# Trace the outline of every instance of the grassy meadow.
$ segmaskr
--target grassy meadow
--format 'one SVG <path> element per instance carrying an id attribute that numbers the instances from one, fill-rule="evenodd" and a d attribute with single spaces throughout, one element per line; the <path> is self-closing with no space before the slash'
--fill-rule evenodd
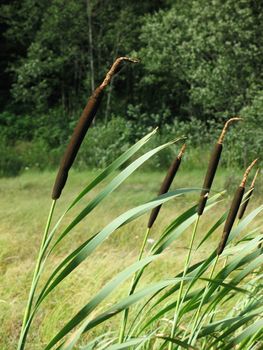
<path id="1" fill-rule="evenodd" d="M 15 349 L 18 340 L 21 323 L 35 263 L 51 200 L 50 195 L 56 172 L 37 172 L 27 171 L 18 177 L 0 179 L 0 302 L 0 350 Z M 63 281 L 55 293 L 51 293 L 38 314 L 29 335 L 27 349 L 40 350 L 74 313 L 117 272 L 136 260 L 147 224 L 149 213 L 121 228 L 102 244 L 93 255 L 78 267 L 76 271 Z M 71 234 L 60 244 L 47 262 L 49 267 L 57 265 L 66 254 L 75 249 L 78 245 L 126 210 L 143 203 L 155 197 L 165 172 L 148 172 L 142 169 L 134 174 L 100 204 L 88 217 L 75 227 Z M 199 242 L 212 224 L 216 222 L 223 211 L 229 207 L 234 191 L 241 181 L 243 171 L 225 170 L 220 169 L 217 173 L 213 187 L 214 191 L 227 190 L 223 201 L 201 217 L 197 235 Z M 192 225 L 163 255 L 144 275 L 143 283 L 175 275 L 182 269 L 192 228 Z M 177 215 L 196 203 L 199 197 L 199 191 L 172 200 L 164 205 L 151 233 L 150 239 L 155 239 Z M 67 185 L 57 204 L 54 220 L 62 213 L 66 206 L 97 173 L 93 171 L 79 172 L 71 171 Z M 186 187 L 201 187 L 206 170 L 185 170 L 183 164 L 173 184 L 172 189 Z M 208 255 L 218 244 L 222 231 L 222 225 L 211 238 L 193 257 L 193 262 Z M 66 217 L 60 231 L 84 205 L 93 194 L 102 188 L 102 184 L 86 196 Z M 120 287 L 95 313 L 102 309 L 126 294 L 130 281 Z M 259 177 L 253 198 L 248 207 L 248 212 L 259 204 L 263 189 L 263 180 Z M 120 316 L 118 315 L 100 327 L 102 333 L 119 329 Z M 260 215 L 252 224 L 256 225 L 260 219 Z M 147 247 L 151 246 L 149 241 Z"/>

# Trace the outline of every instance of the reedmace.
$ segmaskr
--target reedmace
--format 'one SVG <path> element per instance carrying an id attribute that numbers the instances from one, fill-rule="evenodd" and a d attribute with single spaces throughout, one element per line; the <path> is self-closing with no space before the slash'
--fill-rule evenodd
<path id="1" fill-rule="evenodd" d="M 183 155 L 185 151 L 186 145 L 187 144 L 184 144 L 181 149 L 179 153 L 170 166 L 166 175 L 161 185 L 158 195 L 161 195 L 167 193 L 180 166 Z M 152 210 L 148 223 L 148 228 L 150 229 L 153 225 L 158 215 L 161 208 L 161 204 Z"/>
<path id="2" fill-rule="evenodd" d="M 246 170 L 243 177 L 242 181 L 240 185 L 237 189 L 230 208 L 224 227 L 223 234 L 221 240 L 217 249 L 217 254 L 220 255 L 223 251 L 226 245 L 226 243 L 230 233 L 235 220 L 242 201 L 243 195 L 245 190 L 245 186 L 249 173 L 258 160 L 256 158 Z"/>
<path id="3" fill-rule="evenodd" d="M 200 196 L 197 212 L 200 217 L 203 213 L 208 197 L 214 178 L 219 162 L 221 155 L 223 147 L 223 141 L 229 125 L 233 122 L 236 121 L 241 120 L 241 118 L 237 117 L 228 120 L 225 124 L 221 134 L 218 140 L 218 141 L 214 147 L 209 163 L 207 171 L 203 185 L 203 189 Z"/>
<path id="4" fill-rule="evenodd" d="M 101 84 L 96 88 L 91 96 L 88 101 L 76 126 L 74 130 L 70 141 L 67 147 L 63 157 L 61 161 L 60 166 L 55 182 L 52 193 L 52 199 L 58 199 L 66 183 L 69 171 L 75 159 L 82 142 L 93 120 L 100 105 L 103 95 L 104 90 L 110 82 L 113 76 L 120 70 L 120 64 L 124 61 L 135 63 L 139 61 L 126 57 L 119 57 L 114 63 Z"/>

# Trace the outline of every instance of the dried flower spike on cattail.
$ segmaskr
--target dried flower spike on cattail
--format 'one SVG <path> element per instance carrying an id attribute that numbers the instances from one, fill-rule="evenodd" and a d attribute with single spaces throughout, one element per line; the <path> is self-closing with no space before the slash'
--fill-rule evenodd
<path id="1" fill-rule="evenodd" d="M 254 177 L 252 182 L 248 193 L 245 198 L 244 202 L 241 204 L 240 209 L 238 214 L 238 218 L 241 219 L 243 217 L 249 202 L 251 197 L 252 197 L 253 192 L 255 187 L 255 183 L 259 170 L 258 168 L 257 170 Z"/>
<path id="2" fill-rule="evenodd" d="M 222 237 L 217 250 L 217 254 L 220 255 L 223 251 L 225 247 L 228 238 L 235 220 L 244 194 L 246 181 L 250 171 L 257 161 L 257 159 L 256 158 L 246 170 L 243 177 L 242 181 L 236 192 L 231 205 L 226 221 L 224 226 L 223 233 Z"/>
<path id="3" fill-rule="evenodd" d="M 197 212 L 200 217 L 203 213 L 208 197 L 214 178 L 219 162 L 221 156 L 223 145 L 223 141 L 227 130 L 229 125 L 233 122 L 236 121 L 241 120 L 241 118 L 237 117 L 229 119 L 225 124 L 224 127 L 211 155 L 207 171 L 203 185 L 203 189 L 201 193 L 198 205 Z"/>
<path id="4" fill-rule="evenodd" d="M 82 142 L 94 118 L 102 99 L 103 93 L 104 90 L 109 83 L 114 74 L 118 72 L 121 62 L 126 61 L 135 63 L 139 61 L 126 57 L 119 57 L 113 64 L 100 86 L 95 89 L 93 93 L 89 99 L 85 108 L 84 109 L 75 129 L 61 161 L 60 166 L 55 182 L 52 193 L 52 199 L 57 199 L 59 198 L 67 180 L 68 173 L 75 159 Z"/>
<path id="5" fill-rule="evenodd" d="M 186 146 L 184 143 L 179 153 L 175 159 L 172 163 L 166 175 L 160 188 L 158 195 L 163 195 L 161 194 L 167 193 L 178 170 L 181 163 L 181 160 L 185 150 Z M 158 215 L 162 205 L 159 205 L 152 210 L 148 223 L 148 228 L 152 227 Z"/>

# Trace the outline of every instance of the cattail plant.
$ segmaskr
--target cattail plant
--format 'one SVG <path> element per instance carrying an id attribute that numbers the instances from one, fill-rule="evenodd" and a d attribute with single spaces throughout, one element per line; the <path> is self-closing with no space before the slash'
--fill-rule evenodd
<path id="1" fill-rule="evenodd" d="M 164 350 L 167 342 L 173 343 L 173 348 L 199 348 L 202 341 L 206 343 L 210 341 L 213 345 L 204 348 L 227 349 L 228 344 L 238 344 L 240 337 L 242 342 L 252 335 L 251 347 L 257 343 L 262 325 L 258 319 L 262 310 L 261 294 L 253 295 L 249 294 L 251 304 L 248 309 L 244 308 L 234 314 L 228 313 L 225 307 L 223 317 L 219 314 L 216 322 L 206 325 L 204 321 L 194 334 L 193 342 L 198 342 L 197 346 L 189 344 L 192 323 L 191 318 L 193 312 L 197 309 L 202 298 L 202 288 L 200 291 L 200 279 L 210 269 L 211 265 L 218 256 L 214 250 L 207 258 L 198 261 L 188 269 L 184 279 L 182 270 L 165 279 L 158 275 L 158 280 L 152 279 L 144 285 L 136 286 L 136 291 L 131 295 L 120 296 L 120 285 L 133 276 L 137 276 L 136 283 L 143 272 L 177 239 L 183 235 L 197 217 L 196 206 L 192 206 L 175 218 L 156 240 L 156 246 L 144 257 L 122 270 L 96 292 L 92 289 L 81 307 L 66 319 L 64 313 L 60 314 L 59 324 L 63 323 L 63 327 L 52 326 L 52 333 L 45 332 L 43 350 L 59 349 L 64 350 L 72 350 L 77 348 L 80 341 L 85 348 L 97 348 L 111 350 L 138 347 L 148 349 L 159 348 Z M 76 215 L 58 233 L 56 228 L 61 222 L 61 216 L 50 232 L 49 237 L 53 235 L 54 229 L 57 234 L 55 240 L 45 254 L 40 271 L 43 278 L 36 297 L 18 349 L 23 350 L 27 332 L 33 320 L 37 321 L 37 313 L 41 307 L 48 307 L 47 296 L 56 292 L 63 282 L 78 267 L 89 258 L 92 265 L 92 255 L 101 244 L 111 235 L 121 233 L 120 228 L 171 199 L 187 193 L 199 190 L 195 188 L 189 189 L 177 189 L 127 211 L 116 217 L 95 233 L 88 236 L 84 242 L 65 254 L 61 259 L 57 256 L 58 264 L 50 264 L 51 271 L 44 271 L 45 263 L 59 242 L 73 232 L 73 228 L 85 218 L 115 189 L 149 158 L 166 147 L 170 147 L 175 142 L 169 142 L 151 150 L 134 160 L 101 189 L 88 198 L 84 208 Z M 210 311 L 229 298 L 243 296 L 244 284 L 240 285 L 243 280 L 246 284 L 250 275 L 257 284 L 257 277 L 253 271 L 262 264 L 262 252 L 257 247 L 260 238 L 256 236 L 245 243 L 227 267 L 219 270 L 216 280 L 208 286 L 205 301 L 207 308 L 197 321 L 206 315 L 211 315 Z M 82 190 L 69 206 L 71 208 L 93 189 L 133 156 L 154 133 L 139 141 L 105 169 Z M 170 313 L 175 304 L 174 293 L 180 289 L 182 279 L 189 283 L 174 337 L 166 334 Z M 125 340 L 119 344 L 114 334 L 119 331 L 118 320 L 111 322 L 111 328 L 116 331 L 107 333 L 103 325 L 125 310 L 129 310 L 138 303 L 140 305 L 125 332 Z M 224 221 L 226 213 L 204 233 L 205 242 Z M 241 227 L 246 228 L 263 209 L 263 205 L 252 211 Z M 206 210 L 211 210 L 218 202 L 220 195 L 216 194 L 207 201 Z M 117 300 L 108 302 L 107 297 L 118 291 Z M 88 333 L 88 344 L 83 345 L 83 334 Z M 187 330 L 184 322 L 179 322 L 183 319 L 189 320 Z M 27 343 L 29 349 L 34 348 L 33 344 Z M 46 311 L 48 323 L 51 316 Z M 222 348 L 220 341 L 223 337 L 224 343 Z M 251 236 L 257 234 L 253 229 Z M 254 329 L 249 328 L 252 323 Z M 251 349 L 245 345 L 244 349 Z"/>
<path id="2" fill-rule="evenodd" d="M 218 166 L 222 151 L 223 147 L 223 141 L 228 128 L 231 123 L 235 121 L 241 120 L 241 118 L 237 117 L 230 119 L 226 122 L 218 140 L 213 149 L 210 159 L 206 175 L 204 181 L 199 201 L 198 206 L 197 212 L 200 217 L 203 213 L 208 197 L 215 175 Z"/>
<path id="3" fill-rule="evenodd" d="M 246 170 L 240 185 L 237 189 L 232 202 L 226 221 L 224 226 L 223 233 L 221 240 L 217 249 L 217 254 L 213 264 L 213 266 L 209 276 L 210 281 L 213 277 L 213 276 L 219 257 L 222 253 L 226 245 L 226 243 L 232 228 L 242 201 L 245 189 L 246 182 L 249 174 L 251 170 L 257 162 L 257 159 L 255 159 Z M 204 303 L 204 300 L 207 293 L 209 282 L 208 282 L 202 295 L 201 301 L 198 306 L 194 319 L 192 329 L 190 340 L 190 344 L 194 337 L 195 332 L 199 323 L 198 320 L 200 315 L 201 309 Z"/>
<path id="4" fill-rule="evenodd" d="M 57 174 L 52 193 L 52 202 L 42 240 L 33 277 L 29 295 L 21 329 L 19 345 L 18 349 L 23 349 L 26 338 L 24 334 L 24 329 L 29 318 L 37 284 L 39 277 L 39 272 L 45 251 L 46 246 L 45 246 L 56 202 L 59 198 L 68 178 L 68 173 L 76 157 L 82 142 L 95 116 L 101 102 L 104 90 L 109 84 L 112 78 L 120 69 L 121 63 L 126 61 L 134 63 L 139 62 L 135 59 L 124 57 L 118 57 L 115 61 L 103 81 L 95 90 L 89 99 L 83 111 L 75 129 L 61 161 L 59 170 Z"/>
<path id="5" fill-rule="evenodd" d="M 200 217 L 203 213 L 208 197 L 215 175 L 218 166 L 222 151 L 223 147 L 223 141 L 228 128 L 231 123 L 242 119 L 238 117 L 235 117 L 228 120 L 225 124 L 217 142 L 212 152 L 209 163 L 206 175 L 204 181 L 199 201 L 197 208 L 197 217 L 192 234 L 188 252 L 185 263 L 184 268 L 183 277 L 185 277 L 188 268 L 190 264 L 192 250 L 195 238 Z M 180 306 L 184 300 L 181 300 L 184 283 L 184 281 L 182 280 L 179 291 L 172 327 L 171 334 L 171 338 L 173 338 L 180 310 Z M 169 349 L 172 350 L 172 344 L 169 344 Z"/>
<path id="6" fill-rule="evenodd" d="M 62 191 L 66 183 L 69 171 L 75 159 L 82 142 L 93 120 L 100 105 L 103 95 L 105 89 L 109 84 L 113 76 L 120 70 L 120 66 L 123 61 L 126 61 L 134 63 L 138 62 L 137 60 L 126 57 L 119 57 L 113 64 L 102 83 L 97 87 L 89 99 L 73 132 L 72 136 L 61 161 L 60 166 L 53 188 L 52 195 L 52 199 L 57 200 L 60 196 Z"/>
<path id="7" fill-rule="evenodd" d="M 238 189 L 237 189 L 230 208 L 229 213 L 224 226 L 223 234 L 221 240 L 217 249 L 217 256 L 221 255 L 226 245 L 226 243 L 237 215 L 239 209 L 241 204 L 245 189 L 246 182 L 249 174 L 251 170 L 256 163 L 258 159 L 255 159 L 246 170 L 242 180 Z"/>
<path id="8" fill-rule="evenodd" d="M 242 218 L 244 214 L 247 207 L 248 203 L 249 202 L 254 190 L 255 183 L 258 173 L 258 169 L 251 184 L 250 188 L 243 202 L 240 206 L 239 212 L 238 215 L 238 219 L 236 224 L 237 226 L 239 222 Z M 225 259 L 224 266 L 226 266 L 228 261 L 228 256 L 226 256 Z"/>
<path id="9" fill-rule="evenodd" d="M 256 180 L 259 172 L 259 170 L 258 168 L 255 174 L 249 189 L 249 191 L 245 198 L 244 202 L 241 204 L 240 209 L 238 215 L 238 219 L 241 220 L 244 215 L 245 212 L 249 202 L 251 198 L 254 191 L 255 185 Z"/>
<path id="10" fill-rule="evenodd" d="M 170 166 L 166 175 L 161 185 L 158 195 L 161 195 L 167 192 L 169 189 L 180 166 L 183 155 L 185 151 L 186 145 L 187 144 L 184 144 L 181 149 L 179 153 Z M 153 209 L 150 215 L 147 227 L 150 231 L 155 221 L 156 220 L 161 208 L 161 204 L 159 206 Z"/>
<path id="11" fill-rule="evenodd" d="M 186 148 L 186 143 L 181 148 L 179 153 L 173 161 L 170 166 L 158 192 L 158 196 L 162 195 L 167 193 L 173 181 L 180 166 L 182 158 Z M 143 241 L 138 258 L 139 262 L 142 258 L 143 254 L 149 235 L 151 229 L 160 211 L 162 204 L 153 209 L 151 212 L 148 223 L 146 232 Z M 128 318 L 129 309 L 126 309 L 123 315 L 123 319 L 122 321 L 119 339 L 120 343 L 123 341 Z M 129 294 L 130 296 L 134 292 L 137 283 L 136 280 L 137 275 L 135 275 L 132 282 L 130 287 Z"/>

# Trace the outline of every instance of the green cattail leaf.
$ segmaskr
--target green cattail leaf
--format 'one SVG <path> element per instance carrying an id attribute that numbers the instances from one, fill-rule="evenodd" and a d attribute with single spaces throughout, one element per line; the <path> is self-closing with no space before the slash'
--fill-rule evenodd
<path id="1" fill-rule="evenodd" d="M 203 280 L 211 282 L 212 284 L 211 288 L 212 292 L 208 289 L 207 295 L 204 301 L 204 305 L 209 301 L 211 296 L 213 292 L 217 290 L 219 286 L 225 287 L 225 291 L 229 292 L 230 290 L 240 292 L 246 294 L 250 293 L 243 288 L 237 287 L 236 283 L 230 283 L 232 282 L 226 283 L 222 281 L 233 271 L 237 268 L 237 261 L 236 264 L 232 264 L 230 268 L 226 268 L 227 273 L 224 274 L 224 278 L 220 274 L 220 277 L 216 277 L 212 280 L 207 278 L 201 277 L 196 277 L 200 274 L 195 275 L 190 273 L 188 279 L 192 283 L 198 283 L 199 280 Z M 187 305 L 182 308 L 181 313 L 184 315 L 198 308 L 199 303 L 196 301 L 201 297 L 203 293 L 203 289 L 197 289 L 196 291 L 190 294 L 187 294 L 187 296 L 184 300 Z M 140 330 L 139 334 L 148 327 L 154 322 L 158 320 L 158 318 L 162 317 L 165 313 L 171 309 L 176 306 L 176 301 L 168 305 L 163 309 L 149 319 L 143 326 Z M 153 305 L 150 310 L 155 309 L 156 305 L 165 300 L 175 292 L 175 287 L 170 291 L 169 291 L 159 300 Z M 241 256 L 238 260 L 238 262 L 243 259 Z M 244 264 L 245 264 L 249 261 L 247 259 Z M 177 289 L 180 287 L 177 285 Z M 215 256 L 215 251 L 213 255 Z"/>
<path id="2" fill-rule="evenodd" d="M 157 153 L 167 147 L 173 144 L 176 141 L 172 141 L 157 147 L 143 155 L 137 159 L 131 164 L 127 167 L 110 182 L 98 195 L 93 198 L 90 202 L 77 216 L 66 228 L 61 234 L 53 246 L 52 251 L 56 245 L 80 222 L 108 195 L 112 192 L 125 180 L 139 167 L 150 158 Z"/>
<path id="3" fill-rule="evenodd" d="M 95 346 L 103 344 L 108 339 L 104 339 L 111 335 L 113 335 L 113 332 L 108 332 L 108 333 L 98 336 L 94 339 L 84 346 L 81 346 L 80 350 L 94 350 Z M 113 340 L 114 342 L 114 339 Z"/>
<path id="4" fill-rule="evenodd" d="M 191 217 L 183 222 L 176 230 L 171 231 L 170 235 L 169 236 L 164 243 L 163 241 L 162 243 L 154 252 L 154 253 L 159 254 L 174 242 L 174 240 L 181 236 L 182 233 L 185 232 L 188 227 L 196 220 L 197 214 L 196 214 Z M 209 206 L 209 209 L 215 206 L 218 203 L 214 203 Z"/>
<path id="5" fill-rule="evenodd" d="M 212 262 L 215 257 L 215 253 L 214 251 L 207 259 L 200 263 L 196 265 L 196 269 L 194 269 L 193 274 L 193 281 L 190 283 L 195 283 L 196 280 L 205 272 Z M 220 194 L 216 194 L 216 195 L 212 197 L 208 200 L 208 204 L 204 210 L 208 210 L 213 207 L 214 204 L 216 204 L 216 200 L 219 198 Z M 162 296 L 158 302 L 158 303 L 161 302 L 168 297 L 169 297 L 170 293 L 175 293 L 177 286 L 173 287 L 171 291 L 169 291 L 164 295 Z M 208 231 L 210 236 L 215 230 L 216 230 L 220 223 L 220 220 Z M 173 229 L 173 228 L 170 224 L 170 226 L 164 235 L 168 235 Z M 190 212 L 192 215 L 196 215 L 196 213 L 194 210 Z M 193 267 L 189 267 L 189 271 L 190 273 Z M 189 220 L 185 217 L 183 222 Z M 197 207 L 194 207 L 190 209 L 193 209 Z M 189 210 L 187 214 L 190 214 Z M 158 304 L 154 304 L 155 306 Z M 178 276 L 181 275 L 180 273 Z"/>
<path id="6" fill-rule="evenodd" d="M 190 281 L 190 287 L 194 281 L 197 281 L 199 276 L 201 276 L 204 271 L 206 271 L 212 262 L 216 255 L 214 251 L 209 258 L 194 265 L 189 267 L 186 274 L 186 279 L 185 277 L 184 281 Z M 180 283 L 177 283 L 170 289 L 165 293 L 155 302 L 153 304 L 150 308 L 149 311 L 154 310 L 159 304 L 167 299 L 177 291 L 180 287 Z M 136 321 L 141 315 L 146 306 L 152 301 L 152 299 L 156 297 L 161 291 L 162 290 L 160 290 L 150 298 L 146 301 L 146 302 L 140 309 L 135 317 L 130 329 L 132 329 L 133 328 L 132 334 L 136 326 L 134 327 L 134 325 Z M 182 278 L 183 272 L 181 272 L 175 277 L 178 278 Z M 152 322 L 148 320 L 149 324 L 153 322 L 155 320 L 153 319 L 152 318 Z M 144 326 L 141 331 L 146 327 Z M 147 313 L 144 314 L 147 316 Z M 188 299 L 186 296 L 186 300 Z"/>
<path id="7" fill-rule="evenodd" d="M 164 233 L 160 238 L 154 245 L 150 251 L 151 254 L 159 254 L 171 244 L 175 239 L 179 237 L 190 224 L 195 220 L 196 214 L 196 206 L 194 206 L 182 214 L 171 224 L 168 227 L 164 232 Z M 210 199 L 206 210 L 209 210 L 213 205 L 220 195 L 221 194 L 217 194 Z M 138 273 L 134 282 L 134 289 L 135 289 L 144 271 L 144 269 Z M 163 242 L 164 238 L 168 238 L 164 244 L 158 247 L 159 242 Z M 139 311 L 138 315 L 142 313 Z"/>
<path id="8" fill-rule="evenodd" d="M 239 322 L 240 326 L 241 326 L 259 315 L 263 312 L 263 307 L 260 307 L 255 310 L 248 312 L 247 311 L 245 315 L 239 315 L 235 317 L 226 318 L 215 322 L 203 327 L 200 332 L 198 336 L 198 338 L 206 337 L 207 336 L 211 335 L 216 332 L 220 332 L 228 328 L 237 322 Z"/>
<path id="9" fill-rule="evenodd" d="M 120 344 L 114 344 L 107 347 L 107 350 L 117 350 L 130 349 L 136 346 L 144 344 L 144 343 L 150 339 L 150 337 L 146 337 L 148 336 L 145 337 L 135 338 L 127 341 Z M 87 350 L 89 349 L 85 347 L 80 350 Z"/>
<path id="10" fill-rule="evenodd" d="M 177 228 L 183 226 L 181 225 L 185 225 L 188 227 L 188 224 L 186 225 L 186 221 L 191 218 L 191 222 L 189 221 L 187 222 L 191 224 L 192 222 L 196 220 L 196 205 L 195 205 L 182 214 L 173 221 L 164 231 L 161 235 L 159 239 L 156 241 L 151 250 L 151 252 L 157 251 L 157 250 L 161 243 L 166 239 L 166 243 L 169 238 L 174 232 Z M 223 193 L 219 193 L 217 194 L 216 194 L 208 200 L 207 210 L 212 209 L 213 205 L 219 203 L 218 199 L 219 199 L 222 194 Z M 179 236 L 177 236 L 173 238 L 177 238 Z"/>
<path id="11" fill-rule="evenodd" d="M 259 241 L 260 243 L 261 237 L 262 236 L 260 236 L 255 237 L 255 238 L 245 242 L 239 243 L 235 246 L 230 246 L 226 249 L 222 255 L 223 256 L 228 256 L 230 255 L 235 256 L 241 252 L 243 252 L 245 249 L 248 254 L 249 251 L 254 249 L 257 248 Z"/>
<path id="12" fill-rule="evenodd" d="M 226 211 L 220 218 L 207 233 L 198 245 L 197 248 L 197 249 L 201 247 L 208 239 L 216 230 L 219 226 L 220 227 L 223 222 L 225 222 L 226 219 L 228 214 L 228 211 Z"/>
<path id="13" fill-rule="evenodd" d="M 220 282 L 224 286 L 224 281 L 232 272 L 241 267 L 251 262 L 259 256 L 259 252 L 254 252 L 249 255 L 247 254 L 254 248 L 256 244 L 254 241 L 254 244 L 247 247 L 244 247 L 243 251 L 240 252 L 239 256 L 224 268 L 216 275 L 214 279 L 214 283 L 209 286 L 206 296 L 204 300 L 204 304 L 211 299 L 210 298 L 220 285 Z M 221 295 L 217 294 L 215 301 L 215 303 L 217 299 L 220 302 L 223 297 L 229 292 L 229 286 L 231 286 L 233 290 L 237 285 L 244 277 L 241 273 L 238 279 L 230 281 L 227 288 L 222 289 Z M 182 310 L 183 314 L 190 312 L 198 307 L 198 304 L 196 304 L 197 298 L 192 297 Z M 192 279 L 191 284 L 198 283 L 198 278 L 200 278 L 200 273 Z M 215 257 L 215 251 L 212 255 Z M 245 272 L 245 274 L 249 272 Z"/>
<path id="14" fill-rule="evenodd" d="M 45 286 L 43 287 L 47 290 L 42 294 L 42 300 L 66 277 L 82 262 L 112 233 L 117 229 L 128 222 L 135 219 L 144 214 L 155 206 L 165 202 L 182 194 L 194 191 L 197 189 L 180 189 L 175 191 L 165 194 L 154 200 L 150 202 L 130 210 L 121 215 L 113 221 L 108 225 L 101 231 L 90 240 L 88 240 L 87 244 L 83 247 L 73 259 L 67 264 L 68 258 L 65 259 L 61 266 L 65 266 L 59 275 L 53 281 L 48 288 Z"/>
<path id="15" fill-rule="evenodd" d="M 248 327 L 236 337 L 231 341 L 229 341 L 223 348 L 222 346 L 222 350 L 227 350 L 234 347 L 234 346 L 238 344 L 245 339 L 252 336 L 254 334 L 263 329 L 263 319 L 260 319 Z M 235 324 L 234 326 L 230 327 L 227 333 L 232 334 L 233 330 L 237 329 Z M 221 335 L 217 340 L 218 341 L 220 341 L 220 339 L 223 339 Z M 228 332 L 231 330 L 231 333 Z"/>
<path id="16" fill-rule="evenodd" d="M 260 205 L 260 206 L 253 210 L 252 212 L 239 222 L 239 224 L 234 228 L 232 230 L 229 236 L 228 241 L 229 243 L 234 239 L 255 219 L 255 217 L 261 213 L 263 209 L 263 205 Z"/>
<path id="17" fill-rule="evenodd" d="M 185 349 L 193 350 L 197 350 L 199 349 L 195 347 L 191 345 L 190 345 L 186 342 L 178 339 L 165 336 L 158 336 L 158 338 L 165 340 L 168 342 L 170 342 L 174 344 L 176 344 Z"/>
<path id="18" fill-rule="evenodd" d="M 115 160 L 98 175 L 88 186 L 84 188 L 81 192 L 73 201 L 70 205 L 68 209 L 69 210 L 70 209 L 76 204 L 91 190 L 116 170 L 118 169 L 125 163 L 137 152 L 151 139 L 151 137 L 155 135 L 157 131 L 157 129 L 155 129 L 149 133 L 132 146 L 120 156 Z"/>
<path id="19" fill-rule="evenodd" d="M 146 329 L 150 326 L 155 322 L 159 320 L 166 314 L 171 310 L 175 309 L 177 302 L 177 300 L 176 300 L 171 303 L 167 305 L 165 305 L 165 307 L 160 309 L 156 309 L 158 310 L 151 318 L 146 321 L 143 325 L 141 320 L 139 324 L 133 328 L 133 332 L 138 328 L 140 327 L 140 330 L 137 332 L 140 334 Z M 190 293 L 185 297 L 185 301 L 186 301 L 192 298 L 197 294 L 201 293 L 203 289 L 199 289 L 192 293 Z M 186 281 L 190 278 L 185 278 L 184 281 Z M 152 308 L 153 310 L 156 308 Z"/>
<path id="20" fill-rule="evenodd" d="M 150 339 L 147 337 L 140 337 L 142 338 L 137 338 L 130 340 L 127 341 L 121 344 L 115 344 L 110 346 L 107 350 L 115 350 L 130 349 L 135 346 L 141 345 Z"/>
<path id="21" fill-rule="evenodd" d="M 231 272 L 239 269 L 243 266 L 246 266 L 229 282 L 233 285 L 237 285 L 248 275 L 258 266 L 263 263 L 263 258 L 260 254 L 259 250 L 251 253 L 245 256 L 239 257 L 229 264 L 224 268 L 215 276 L 215 280 L 219 280 L 223 281 Z M 209 309 L 213 308 L 215 305 L 219 305 L 223 300 L 223 298 L 229 294 L 229 289 L 222 288 L 217 294 L 214 299 L 213 303 L 208 306 Z M 218 289 L 216 285 L 212 285 L 209 290 L 206 296 L 206 300 Z M 204 311 L 208 313 L 208 310 Z"/>
<path id="22" fill-rule="evenodd" d="M 133 274 L 147 264 L 148 264 L 157 258 L 159 256 L 150 256 L 133 264 L 121 272 L 114 278 L 109 282 L 98 292 L 96 296 L 91 299 L 71 320 L 71 321 L 66 324 L 58 334 L 56 339 L 60 340 L 67 334 L 77 325 L 90 315 L 91 312 L 107 297 L 122 283 Z M 66 345 L 61 348 L 64 349 L 68 349 Z"/>
<path id="23" fill-rule="evenodd" d="M 81 192 L 73 201 L 66 210 L 61 216 L 50 233 L 44 248 L 44 252 L 45 252 L 60 223 L 64 217 L 82 198 L 100 183 L 127 161 L 146 144 L 155 133 L 156 133 L 157 129 L 155 129 L 144 137 L 131 147 L 119 157 L 114 161 L 105 169 L 86 187 Z"/>
<path id="24" fill-rule="evenodd" d="M 85 321 L 83 325 L 74 333 L 74 338 L 69 339 L 71 342 L 75 341 L 75 337 L 77 338 L 76 341 L 80 338 L 81 334 L 95 327 L 99 324 L 105 321 L 114 316 L 125 309 L 128 308 L 135 303 L 139 301 L 148 295 L 156 292 L 157 290 L 162 289 L 174 283 L 178 282 L 178 279 L 170 279 L 170 280 L 159 282 L 152 285 L 148 286 L 137 292 L 123 299 L 123 300 L 111 307 L 105 312 L 99 315 L 92 320 Z M 63 335 L 60 331 L 43 350 L 49 350 L 61 339 L 69 332 L 65 332 Z"/>

